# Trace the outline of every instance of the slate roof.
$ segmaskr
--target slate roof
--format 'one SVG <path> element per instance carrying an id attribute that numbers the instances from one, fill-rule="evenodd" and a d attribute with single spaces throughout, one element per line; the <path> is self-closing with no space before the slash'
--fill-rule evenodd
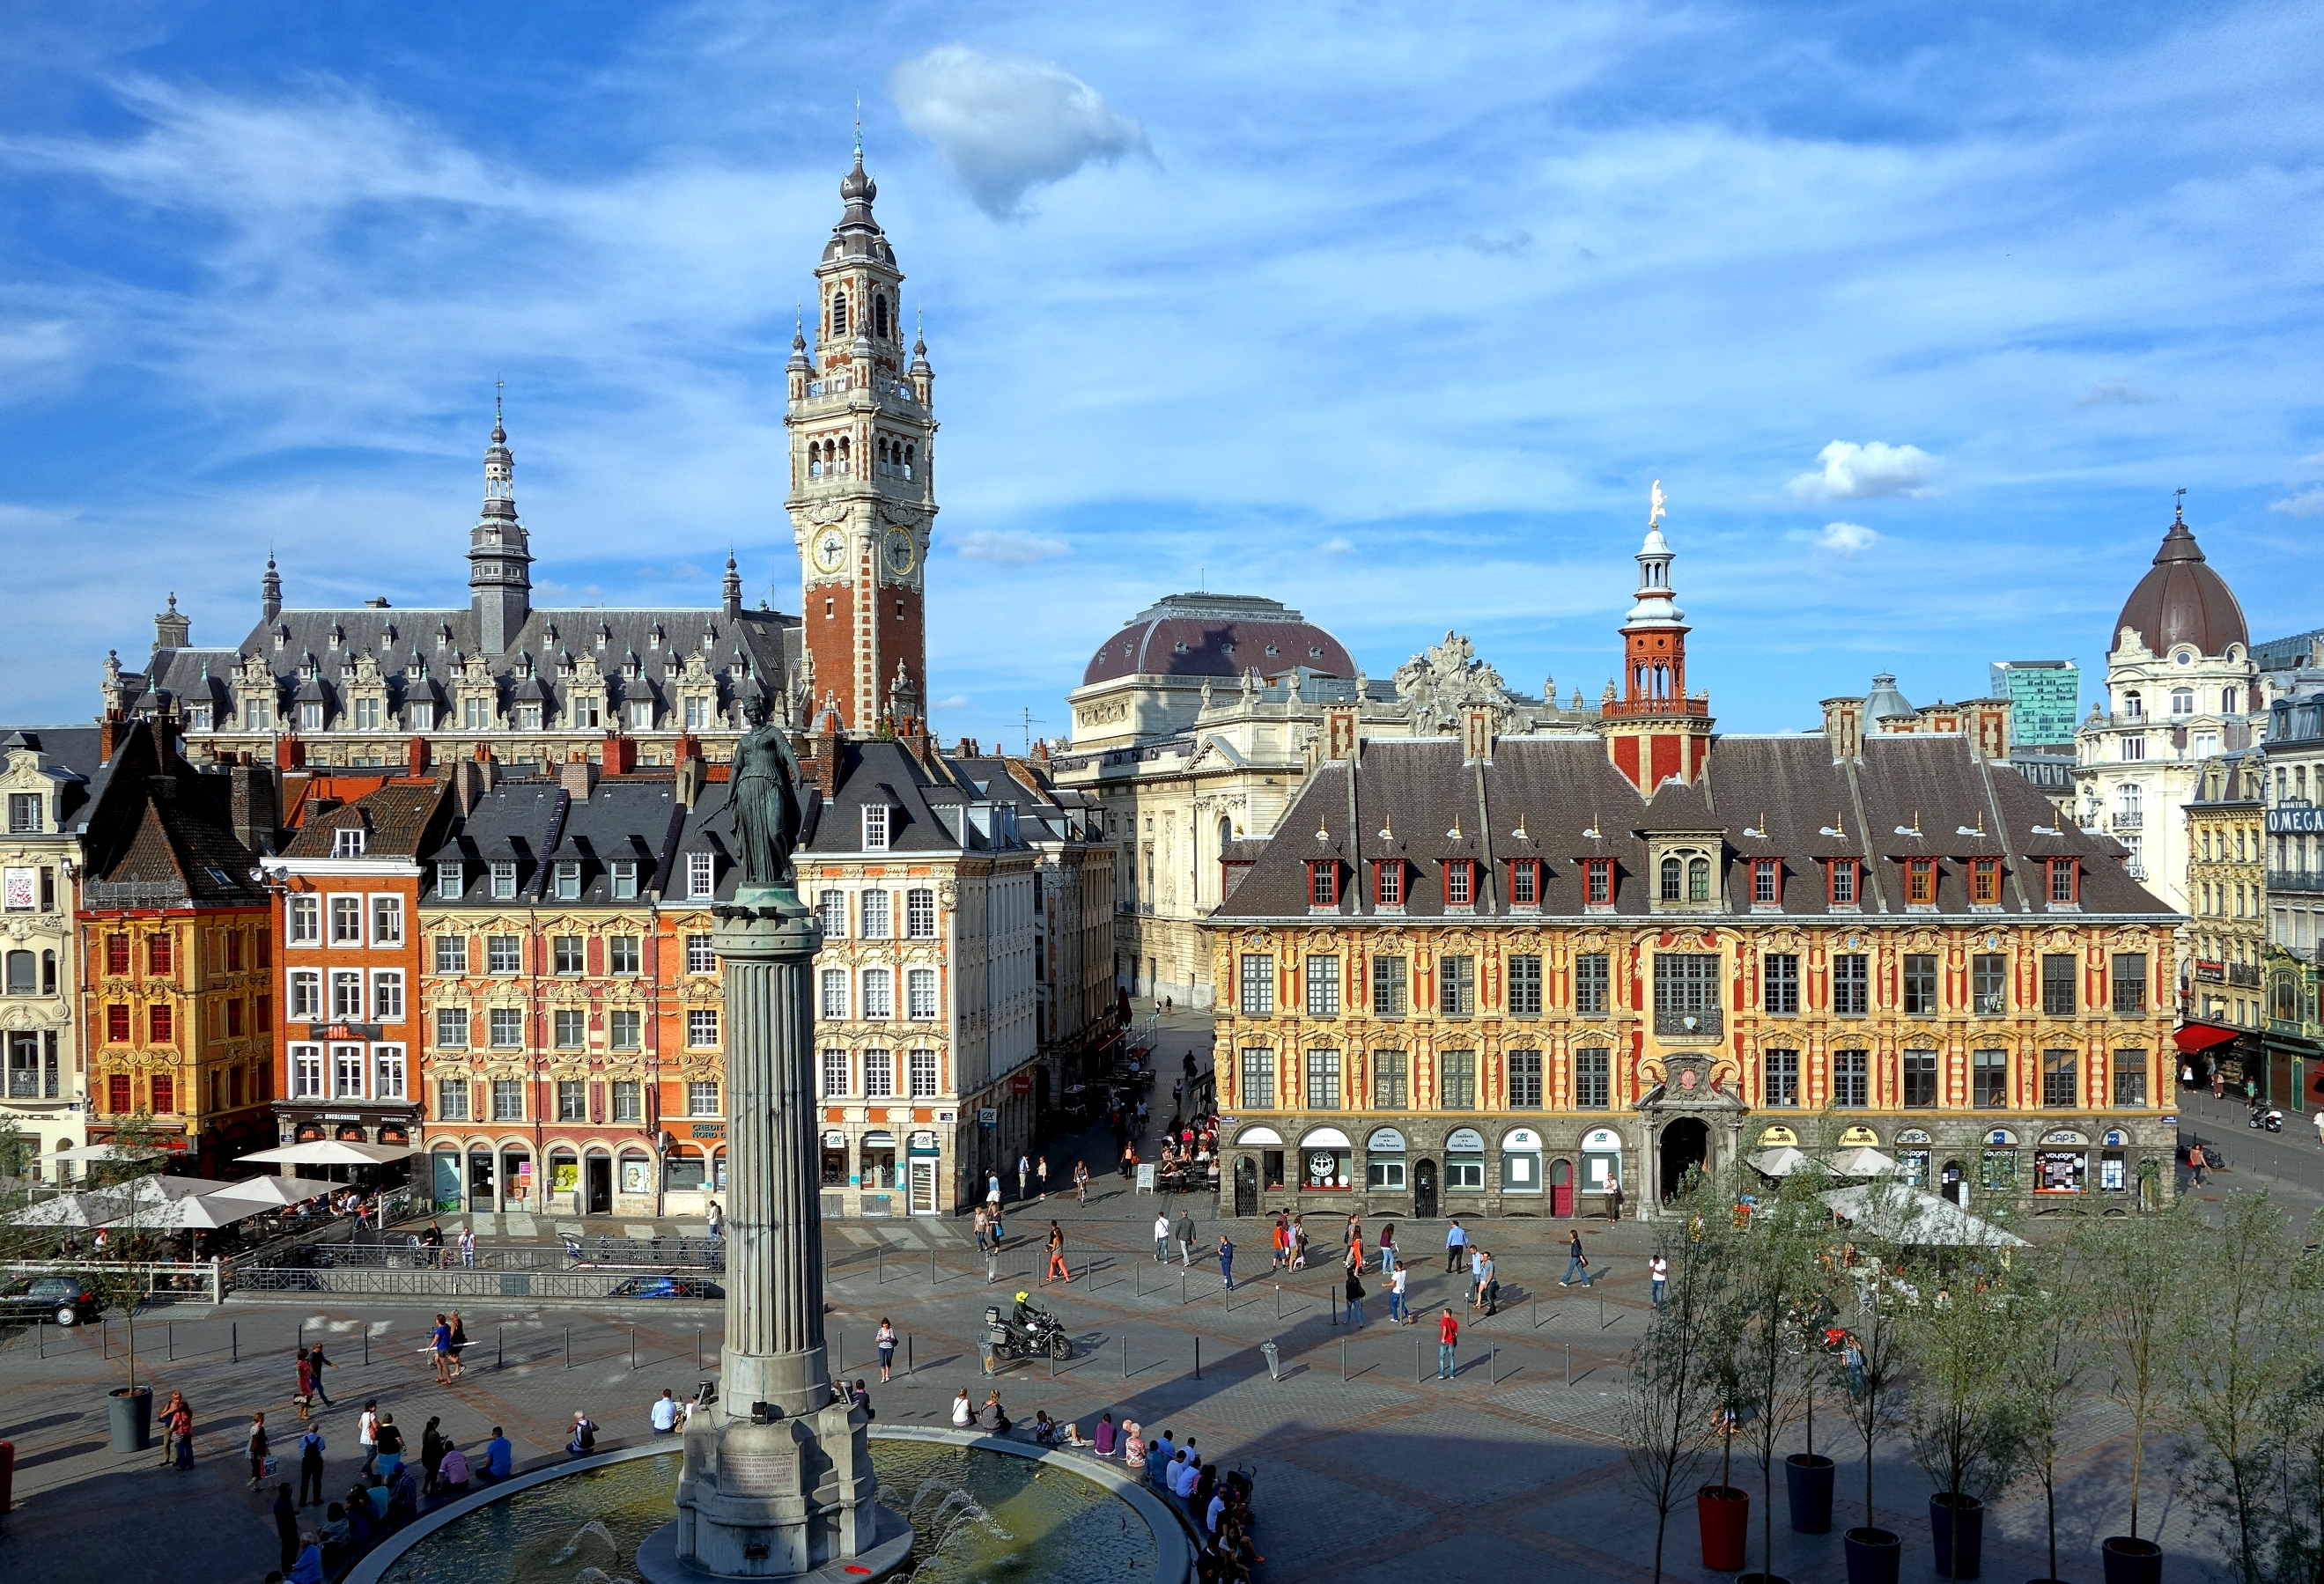
<path id="1" fill-rule="evenodd" d="M 101 758 L 102 731 L 93 726 L 0 727 L 0 763 L 5 763 L 6 752 L 18 749 L 32 749 L 43 756 L 43 773 L 60 784 L 57 814 L 59 830 L 69 830 L 76 818 L 98 794 L 105 776 L 105 762 Z"/>
<path id="2" fill-rule="evenodd" d="M 234 834 L 232 775 L 226 771 L 204 770 L 175 759 L 166 773 L 161 769 L 150 721 L 127 722 L 83 824 L 88 866 L 83 878 L 86 905 L 95 909 L 108 907 L 254 906 L 265 903 L 268 894 L 253 877 L 256 858 Z"/>
<path id="3" fill-rule="evenodd" d="M 360 829 L 365 833 L 364 857 L 412 859 L 433 839 L 433 820 L 448 801 L 448 784 L 441 779 L 392 782 L 330 809 L 308 815 L 281 852 L 286 859 L 318 859 L 331 857 L 339 830 Z"/>
<path id="4" fill-rule="evenodd" d="M 1966 860 L 1990 856 L 2004 860 L 2003 915 L 2047 914 L 2038 859 L 2070 856 L 2083 861 L 2080 913 L 2170 919 L 2177 915 L 2128 876 L 2114 840 L 2061 824 L 2052 803 L 2007 766 L 1978 760 L 1966 737 L 1932 733 L 1867 737 L 1860 760 L 1836 762 L 1822 734 L 1720 737 L 1696 784 L 1667 783 L 1643 798 L 1611 765 L 1594 733 L 1500 738 L 1489 764 L 1467 764 L 1458 740 L 1382 738 L 1365 741 L 1360 763 L 1327 761 L 1311 775 L 1215 918 L 1375 915 L 1369 870 L 1376 859 L 1406 863 L 1403 917 L 1444 917 L 1443 864 L 1462 858 L 1482 865 L 1478 905 L 1456 916 L 1597 916 L 1582 906 L 1583 859 L 1616 861 L 1615 916 L 1650 916 L 1651 837 L 1685 833 L 1711 836 L 1721 852 L 1729 915 L 1829 916 L 1823 860 L 1853 855 L 1867 866 L 1862 902 L 1844 916 L 1904 916 L 1903 865 L 1909 857 L 1938 860 L 1938 914 L 1969 915 Z M 1362 882 L 1344 884 L 1337 909 L 1309 909 L 1306 862 L 1320 858 L 1349 866 Z M 1508 860 L 1543 861 L 1543 902 L 1538 909 L 1515 910 L 1507 904 Z M 1750 907 L 1751 860 L 1783 861 L 1780 907 Z"/>

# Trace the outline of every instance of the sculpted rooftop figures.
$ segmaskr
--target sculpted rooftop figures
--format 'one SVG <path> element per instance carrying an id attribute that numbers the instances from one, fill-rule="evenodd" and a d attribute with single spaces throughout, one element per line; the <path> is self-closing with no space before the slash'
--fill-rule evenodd
<path id="1" fill-rule="evenodd" d="M 792 857 L 801 833 L 804 812 L 799 788 L 802 775 L 784 729 L 770 723 L 765 702 L 753 699 L 743 706 L 748 728 L 735 746 L 730 795 L 733 825 L 745 887 L 788 887 L 795 881 Z"/>

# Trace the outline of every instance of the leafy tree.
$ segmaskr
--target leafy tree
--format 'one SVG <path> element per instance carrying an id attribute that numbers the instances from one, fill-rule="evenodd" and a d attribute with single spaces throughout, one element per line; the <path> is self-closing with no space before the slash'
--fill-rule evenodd
<path id="1" fill-rule="evenodd" d="M 0 1115 L 0 1179 L 21 1179 L 29 1176 L 29 1169 L 37 1153 L 37 1140 L 25 1134 L 12 1117 Z"/>
<path id="2" fill-rule="evenodd" d="M 1962 1506 L 2013 1480 L 2027 1454 L 2029 1418 L 2022 1410 L 2013 1379 L 2014 1357 L 2028 1345 L 2019 1294 L 1982 1280 L 1960 1294 L 1942 1288 L 1923 1293 L 1904 1321 L 1915 1366 L 1906 1423 L 1914 1456 L 1942 1496 L 1950 1497 L 1951 1553 L 1959 1564 Z"/>
<path id="3" fill-rule="evenodd" d="M 164 1136 L 149 1112 L 141 1111 L 120 1119 L 112 1131 L 117 1157 L 96 1163 L 92 1176 L 104 1198 L 117 1212 L 107 1225 L 107 1258 L 91 1266 L 88 1279 L 99 1308 L 118 1312 L 124 1322 L 127 1348 L 127 1388 L 138 1387 L 135 1323 L 137 1312 L 150 1294 L 152 1277 L 149 1264 L 157 1255 L 161 1237 L 153 1221 L 164 1200 L 140 1185 L 140 1179 L 161 1174 L 171 1156 L 160 1142 Z"/>
<path id="4" fill-rule="evenodd" d="M 1671 1266 L 1665 1304 L 1650 1317 L 1646 1333 L 1633 1350 L 1625 1407 L 1626 1451 L 1633 1482 L 1656 1514 L 1654 1572 L 1656 1584 L 1663 1579 L 1667 1525 L 1715 1433 L 1714 1410 L 1720 1405 L 1719 1381 L 1722 1319 L 1735 1272 L 1736 1241 L 1729 1223 L 1726 1199 L 1699 1173 L 1691 1173 L 1674 1205 L 1679 1229 L 1664 1251 Z"/>
<path id="5" fill-rule="evenodd" d="M 1861 1361 L 1850 1373 L 1844 1407 L 1864 1447 L 1865 1528 L 1876 1528 L 1875 1480 L 1877 1447 L 1900 1423 L 1899 1386 L 1912 1347 L 1904 1298 L 1892 1275 L 1905 1248 L 1894 1233 L 1910 1205 L 1910 1189 L 1895 1177 L 1880 1177 L 1870 1182 L 1849 1236 L 1859 1262 L 1843 1272 L 1856 1283 L 1857 1294 L 1849 1329 Z"/>
<path id="6" fill-rule="evenodd" d="M 2088 1274 L 2094 1335 L 2111 1370 L 2110 1395 L 2130 1414 L 2132 1440 L 2129 1502 L 2129 1536 L 2137 1539 L 2145 1453 L 2168 1404 L 2167 1390 L 2190 1247 L 2209 1235 L 2178 1202 L 2160 1213 L 2087 1220 L 2075 1231 L 2080 1263 Z"/>
<path id="7" fill-rule="evenodd" d="M 2019 1251 L 2013 1266 L 2020 1345 L 2008 1351 L 2003 1366 L 2021 1418 L 2026 1461 L 2043 1488 L 2048 1554 L 2046 1578 L 2057 1579 L 2057 1450 L 2062 1425 L 2081 1398 L 2094 1354 L 2087 1331 L 2093 1307 L 2088 1261 L 2081 1246 L 2070 1241 Z"/>
<path id="8" fill-rule="evenodd" d="M 1781 1439 L 1812 1407 L 1817 1361 L 1812 1347 L 1824 1300 L 1823 1279 L 1817 1263 L 1829 1215 L 1817 1196 L 1830 1183 L 1821 1169 L 1810 1166 L 1782 1179 L 1771 1193 L 1763 1193 L 1743 1237 L 1736 1274 L 1722 1317 L 1726 1356 L 1722 1376 L 1736 1400 L 1757 1408 L 1748 1425 L 1748 1450 L 1762 1476 L 1762 1578 L 1773 1577 L 1773 1468 Z"/>
<path id="9" fill-rule="evenodd" d="M 2310 1220 L 2305 1241 L 2307 1252 L 2292 1266 L 2285 1284 L 2287 1298 L 2281 1319 L 2281 1343 L 2292 1363 L 2283 1389 L 2263 1408 L 2263 1421 L 2277 1454 L 2267 1502 L 2259 1507 L 2260 1531 L 2256 1545 L 2270 1579 L 2311 1580 L 2324 1575 L 2324 1253 L 2319 1253 L 2319 1238 L 2324 1238 L 2324 1212 Z"/>

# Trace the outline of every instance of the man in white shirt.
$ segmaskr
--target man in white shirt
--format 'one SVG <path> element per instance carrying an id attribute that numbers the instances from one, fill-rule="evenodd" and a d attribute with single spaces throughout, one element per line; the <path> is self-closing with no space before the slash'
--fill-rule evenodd
<path id="1" fill-rule="evenodd" d="M 1021 1202 L 1028 1195 L 1031 1165 L 1029 1157 L 1021 1155 L 1017 1166 L 1017 1174 L 1019 1182 L 1019 1199 Z"/>
<path id="2" fill-rule="evenodd" d="M 374 1470 L 377 1456 L 378 1417 L 375 1399 L 367 1399 L 360 1414 L 358 1424 L 358 1441 L 364 1451 L 363 1470 L 367 1476 Z"/>
<path id="3" fill-rule="evenodd" d="M 1182 1449 L 1172 1467 L 1170 1480 L 1170 1488 L 1173 1495 L 1183 1500 L 1191 1498 L 1199 1478 L 1199 1468 Z"/>
<path id="4" fill-rule="evenodd" d="M 675 1432 L 680 1415 L 679 1406 L 669 1388 L 664 1388 L 660 1397 L 654 1402 L 650 1411 L 650 1422 L 653 1433 L 659 1436 Z"/>
<path id="5" fill-rule="evenodd" d="M 1167 1263 L 1170 1229 L 1169 1219 L 1166 1211 L 1157 1211 L 1153 1229 L 1157 1263 Z M 2324 1112 L 2319 1112 L 2319 1116 L 2324 1116 Z"/>
<path id="6" fill-rule="evenodd" d="M 1413 1318 L 1407 1310 L 1406 1298 L 1407 1268 L 1400 1264 L 1390 1270 L 1388 1281 L 1389 1299 L 1388 1316 L 1391 1323 L 1413 1323 Z"/>

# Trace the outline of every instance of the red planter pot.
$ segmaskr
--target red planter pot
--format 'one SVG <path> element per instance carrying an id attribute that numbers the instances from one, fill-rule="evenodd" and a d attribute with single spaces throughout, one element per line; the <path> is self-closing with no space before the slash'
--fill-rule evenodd
<path id="1" fill-rule="evenodd" d="M 1712 1571 L 1738 1572 L 1745 1564 L 1750 1508 L 1749 1494 L 1738 1487 L 1707 1486 L 1697 1491 L 1697 1502 L 1702 1565 Z"/>

